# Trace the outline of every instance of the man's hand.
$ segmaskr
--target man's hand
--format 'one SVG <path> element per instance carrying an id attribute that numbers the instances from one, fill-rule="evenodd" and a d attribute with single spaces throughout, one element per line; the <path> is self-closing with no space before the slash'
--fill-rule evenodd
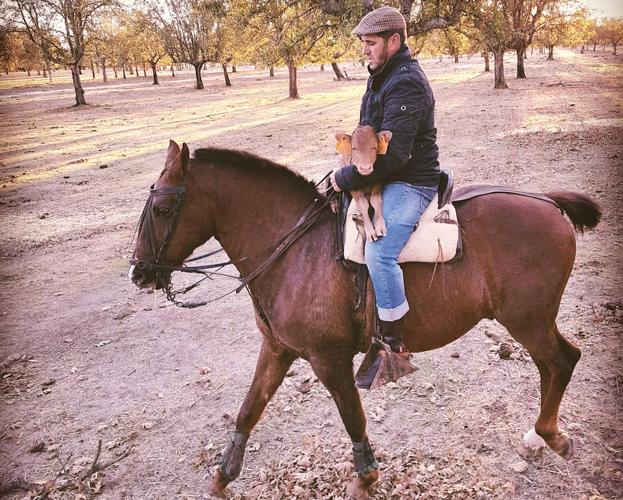
<path id="1" fill-rule="evenodd" d="M 338 185 L 335 179 L 335 174 L 337 169 L 335 169 L 331 174 L 330 179 L 331 185 L 333 188 L 335 192 L 340 192 L 342 191 L 340 187 Z"/>

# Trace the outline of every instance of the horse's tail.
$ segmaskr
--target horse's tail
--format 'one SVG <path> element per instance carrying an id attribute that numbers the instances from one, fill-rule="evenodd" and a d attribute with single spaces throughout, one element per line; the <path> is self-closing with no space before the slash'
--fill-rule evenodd
<path id="1" fill-rule="evenodd" d="M 580 193 L 570 192 L 550 192 L 544 194 L 555 201 L 564 213 L 568 216 L 576 231 L 583 232 L 585 228 L 593 228 L 597 226 L 602 216 L 602 212 L 599 206 L 593 199 L 586 195 Z"/>

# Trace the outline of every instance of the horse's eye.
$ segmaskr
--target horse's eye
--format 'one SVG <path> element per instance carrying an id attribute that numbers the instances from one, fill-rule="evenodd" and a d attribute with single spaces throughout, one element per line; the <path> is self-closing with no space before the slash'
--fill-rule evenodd
<path id="1" fill-rule="evenodd" d="M 170 211 L 170 209 L 166 207 L 160 207 L 155 206 L 153 209 L 154 215 L 158 217 L 168 215 Z"/>

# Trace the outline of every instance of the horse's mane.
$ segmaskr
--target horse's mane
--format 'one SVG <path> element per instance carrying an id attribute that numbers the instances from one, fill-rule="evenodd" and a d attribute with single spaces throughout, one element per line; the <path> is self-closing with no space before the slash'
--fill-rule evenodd
<path id="1" fill-rule="evenodd" d="M 206 162 L 224 164 L 234 169 L 241 169 L 253 173 L 264 176 L 271 174 L 276 178 L 283 179 L 290 189 L 296 188 L 301 190 L 301 192 L 317 197 L 318 193 L 314 183 L 285 166 L 264 158 L 245 151 L 220 148 L 201 148 L 194 150 L 193 156 L 195 160 Z"/>

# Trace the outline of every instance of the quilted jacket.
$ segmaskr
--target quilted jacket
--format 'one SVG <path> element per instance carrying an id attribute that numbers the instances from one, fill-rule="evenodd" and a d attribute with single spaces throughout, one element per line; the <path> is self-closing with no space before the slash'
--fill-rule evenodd
<path id="1" fill-rule="evenodd" d="M 379 182 L 384 183 L 400 181 L 415 185 L 435 187 L 439 181 L 438 148 L 436 144 L 436 130 L 434 122 L 434 111 L 435 101 L 428 81 L 417 60 L 413 59 L 409 49 L 405 44 L 377 73 L 370 72 L 366 92 L 362 99 L 360 113 L 360 125 L 370 125 L 377 131 L 390 130 L 393 135 L 386 155 L 379 155 L 375 163 L 373 173 L 367 176 L 361 176 L 353 165 L 343 167 L 336 172 L 336 182 L 342 190 L 352 191 Z"/>

